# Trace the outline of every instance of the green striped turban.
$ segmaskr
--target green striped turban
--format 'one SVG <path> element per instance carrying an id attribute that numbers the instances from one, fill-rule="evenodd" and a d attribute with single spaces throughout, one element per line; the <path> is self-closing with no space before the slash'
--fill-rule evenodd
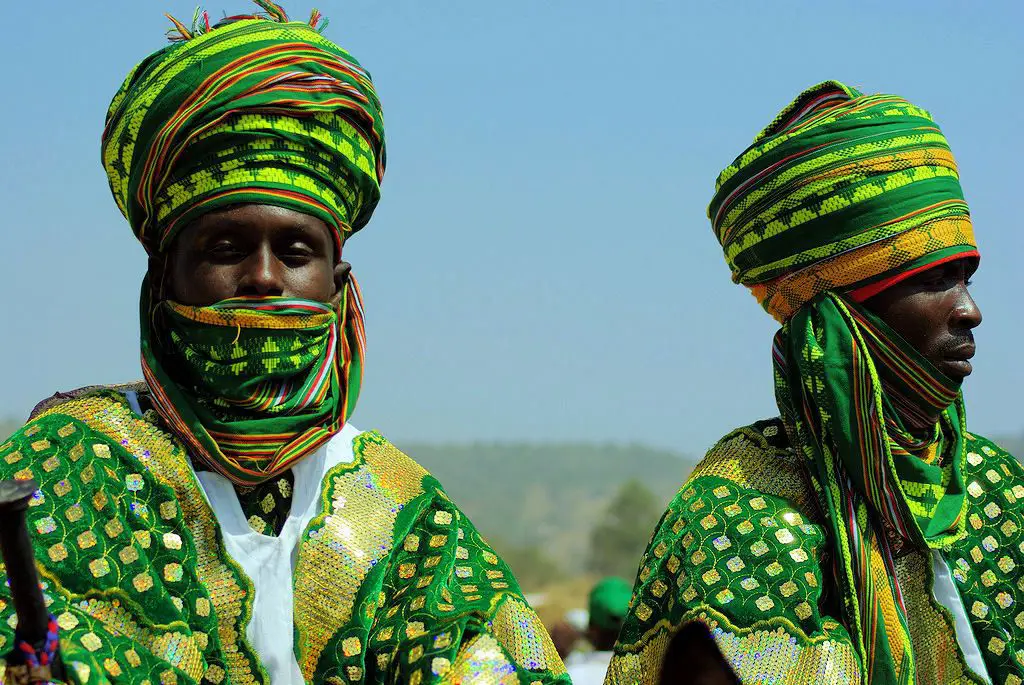
<path id="1" fill-rule="evenodd" d="M 960 185 L 956 165 L 945 137 L 926 111 L 895 95 L 866 95 L 835 80 L 809 88 L 790 104 L 718 178 L 708 214 L 735 281 L 748 287 L 765 309 L 781 322 L 786 320 L 803 305 L 827 290 L 853 290 L 854 299 L 861 300 L 916 272 L 948 260 L 977 255 L 969 212 Z"/>
<path id="2" fill-rule="evenodd" d="M 233 17 L 211 28 L 204 12 L 189 29 L 177 22 L 177 41 L 145 59 L 131 71 L 111 103 L 102 140 L 102 158 L 114 198 L 149 254 L 163 252 L 180 229 L 202 214 L 226 206 L 245 203 L 272 204 L 316 216 L 332 228 L 338 252 L 346 236 L 365 225 L 376 206 L 385 163 L 382 110 L 369 75 L 349 53 L 321 36 L 315 27 L 320 15 L 315 10 L 310 23 L 290 22 L 278 5 L 258 0 L 268 15 Z"/>

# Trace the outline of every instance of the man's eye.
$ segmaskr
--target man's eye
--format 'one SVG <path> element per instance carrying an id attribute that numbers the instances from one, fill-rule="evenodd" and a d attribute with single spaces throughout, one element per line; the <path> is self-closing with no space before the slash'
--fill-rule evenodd
<path id="1" fill-rule="evenodd" d="M 214 258 L 221 258 L 234 257 L 240 255 L 242 252 L 240 248 L 232 243 L 223 241 L 212 244 L 207 250 L 207 253 Z"/>
<path id="2" fill-rule="evenodd" d="M 297 260 L 304 259 L 308 259 L 315 255 L 311 247 L 303 243 L 294 243 L 285 248 L 281 253 L 281 257 L 285 259 Z"/>

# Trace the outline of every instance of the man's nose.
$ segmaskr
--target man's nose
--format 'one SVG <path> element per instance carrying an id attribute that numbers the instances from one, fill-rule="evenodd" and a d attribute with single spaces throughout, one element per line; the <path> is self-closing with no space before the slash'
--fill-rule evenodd
<path id="1" fill-rule="evenodd" d="M 968 290 L 966 284 L 962 284 L 958 289 L 957 300 L 952 311 L 951 317 L 952 319 L 951 324 L 953 328 L 970 329 L 975 328 L 981 324 L 983 319 L 981 311 Z"/>
<path id="2" fill-rule="evenodd" d="M 280 296 L 284 294 L 283 265 L 273 252 L 269 245 L 265 245 L 251 254 L 243 263 L 244 270 L 236 292 L 236 296 Z"/>

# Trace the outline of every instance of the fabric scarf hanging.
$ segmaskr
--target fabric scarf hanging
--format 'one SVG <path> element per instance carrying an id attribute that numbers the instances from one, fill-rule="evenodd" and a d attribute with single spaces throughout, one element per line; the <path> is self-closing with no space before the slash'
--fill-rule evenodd
<path id="1" fill-rule="evenodd" d="M 242 486 L 260 483 L 285 471 L 340 429 L 356 404 L 361 381 L 365 344 L 361 296 L 355 280 L 351 276 L 339 311 L 324 303 L 285 297 L 237 297 L 202 308 L 168 301 L 151 304 L 149 284 L 144 281 L 141 312 L 143 371 L 158 411 L 175 433 L 185 441 L 194 457 Z"/>
<path id="2" fill-rule="evenodd" d="M 773 350 L 777 404 L 798 452 L 806 458 L 819 481 L 837 552 L 837 575 L 842 609 L 869 683 L 916 683 L 915 662 L 903 600 L 895 571 L 888 535 L 919 548 L 940 548 L 963 533 L 967 503 L 963 473 L 966 458 L 964 405 L 957 384 L 948 379 L 873 314 L 830 290 L 796 312 L 775 335 Z M 931 441 L 913 437 L 906 430 L 905 416 L 933 416 L 939 412 L 945 431 L 936 431 Z M 943 457 L 930 463 L 917 455 L 939 446 Z"/>

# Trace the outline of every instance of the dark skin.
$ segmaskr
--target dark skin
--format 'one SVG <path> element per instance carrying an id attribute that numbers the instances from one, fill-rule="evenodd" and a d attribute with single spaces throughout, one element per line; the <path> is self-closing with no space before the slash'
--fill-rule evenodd
<path id="1" fill-rule="evenodd" d="M 969 292 L 970 279 L 977 267 L 976 259 L 963 259 L 945 263 L 915 275 L 866 300 L 863 304 L 877 315 L 942 372 L 952 379 L 961 382 L 972 372 L 971 359 L 975 352 L 973 329 L 982 323 L 982 314 Z"/>
<path id="2" fill-rule="evenodd" d="M 335 249 L 330 229 L 321 219 L 294 210 L 268 205 L 244 204 L 207 213 L 185 227 L 176 238 L 163 258 L 153 257 L 150 261 L 151 282 L 159 285 L 160 297 L 191 305 L 207 306 L 222 300 L 240 296 L 283 296 L 307 299 L 339 305 L 352 267 L 347 262 L 335 260 Z"/>

